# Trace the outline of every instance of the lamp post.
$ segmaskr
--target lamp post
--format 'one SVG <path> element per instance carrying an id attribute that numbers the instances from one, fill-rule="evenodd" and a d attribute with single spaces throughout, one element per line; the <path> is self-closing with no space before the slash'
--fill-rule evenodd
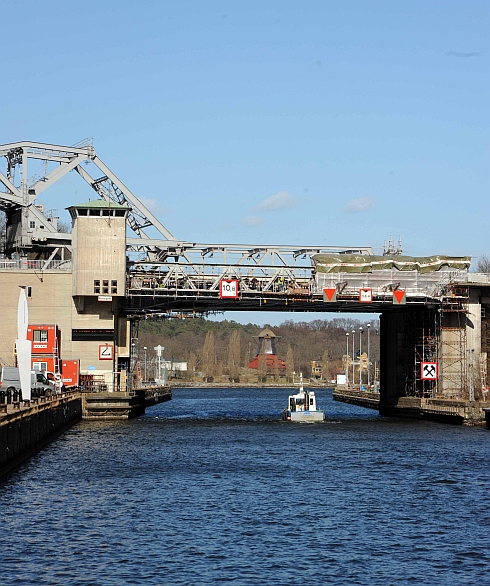
<path id="1" fill-rule="evenodd" d="M 352 383 L 354 387 L 355 385 L 355 330 L 352 330 Z"/>
<path id="2" fill-rule="evenodd" d="M 362 338 L 363 330 L 362 325 L 359 329 L 359 341 L 360 339 L 359 346 L 359 378 L 360 390 L 362 390 Z"/>
<path id="3" fill-rule="evenodd" d="M 347 332 L 346 335 L 346 362 L 345 367 L 346 385 L 348 389 L 349 383 L 349 374 L 348 369 L 349 349 L 349 332 Z"/>
<path id="4" fill-rule="evenodd" d="M 367 389 L 369 392 L 370 388 L 370 329 L 371 325 L 369 322 L 367 325 L 367 364 L 368 368 L 367 373 Z"/>
<path id="5" fill-rule="evenodd" d="M 147 379 L 147 348 L 145 345 L 144 350 L 144 380 L 146 383 Z"/>

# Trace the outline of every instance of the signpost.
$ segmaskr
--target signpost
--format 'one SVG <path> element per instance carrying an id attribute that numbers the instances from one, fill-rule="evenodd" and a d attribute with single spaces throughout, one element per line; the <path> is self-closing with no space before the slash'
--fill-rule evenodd
<path id="1" fill-rule="evenodd" d="M 153 348 L 156 352 L 158 360 L 158 377 L 156 378 L 156 382 L 160 384 L 165 384 L 165 381 L 162 379 L 161 374 L 161 362 L 162 352 L 164 349 L 164 347 L 160 345 L 157 346 Z"/>
<path id="2" fill-rule="evenodd" d="M 337 301 L 337 289 L 335 288 L 326 288 L 324 289 L 323 290 L 323 301 L 326 302 L 332 302 L 332 303 Z"/>
<path id="3" fill-rule="evenodd" d="M 438 380 L 438 362 L 421 362 L 421 380 Z"/>
<path id="4" fill-rule="evenodd" d="M 220 299 L 237 299 L 239 294 L 239 283 L 237 279 L 226 279 L 220 281 Z"/>
<path id="5" fill-rule="evenodd" d="M 396 305 L 402 305 L 406 304 L 406 292 L 403 290 L 398 289 L 393 291 L 393 303 Z"/>
<path id="6" fill-rule="evenodd" d="M 114 356 L 114 351 L 113 353 L 114 348 L 112 344 L 102 344 L 104 345 L 99 345 L 99 360 L 112 360 Z"/>
<path id="7" fill-rule="evenodd" d="M 373 298 L 372 289 L 370 288 L 361 288 L 359 291 L 359 302 L 362 303 L 371 303 L 373 302 Z"/>

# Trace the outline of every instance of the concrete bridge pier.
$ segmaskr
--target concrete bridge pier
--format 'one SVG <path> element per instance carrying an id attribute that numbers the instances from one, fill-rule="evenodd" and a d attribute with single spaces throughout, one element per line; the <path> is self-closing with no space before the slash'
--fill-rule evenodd
<path id="1" fill-rule="evenodd" d="M 381 415 L 391 416 L 398 415 L 400 399 L 407 395 L 407 387 L 412 383 L 414 370 L 415 330 L 413 322 L 415 317 L 408 311 L 382 313 L 380 317 L 380 398 L 379 411 Z"/>
<path id="2" fill-rule="evenodd" d="M 440 420 L 456 423 L 482 423 L 485 418 L 485 408 L 490 406 L 485 395 L 487 353 L 486 342 L 482 333 L 485 324 L 482 320 L 482 305 L 479 291 L 462 287 L 440 307 L 423 306 L 382 313 L 380 319 L 380 394 L 379 411 L 381 415 L 411 417 Z M 429 362 L 437 363 L 438 372 L 434 380 L 427 380 L 422 373 L 422 364 Z"/>

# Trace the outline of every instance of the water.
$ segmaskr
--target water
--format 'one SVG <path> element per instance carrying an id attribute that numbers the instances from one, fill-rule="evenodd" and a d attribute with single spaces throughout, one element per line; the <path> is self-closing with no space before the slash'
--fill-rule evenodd
<path id="1" fill-rule="evenodd" d="M 145 417 L 127 422 L 78 424 L 0 483 L 0 584 L 139 585 L 203 585 L 225 583 L 240 585 L 321 585 L 490 584 L 490 555 L 489 458 L 490 430 L 381 418 L 375 412 L 332 401 L 330 390 L 317 391 L 318 403 L 327 410 L 327 423 L 309 425 L 280 422 L 289 391 L 282 389 L 176 389 L 173 401 L 150 408 Z"/>

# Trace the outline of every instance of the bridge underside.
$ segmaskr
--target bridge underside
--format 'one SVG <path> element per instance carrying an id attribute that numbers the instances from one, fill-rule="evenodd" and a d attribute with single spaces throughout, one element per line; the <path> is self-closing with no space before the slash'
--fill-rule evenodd
<path id="1" fill-rule="evenodd" d="M 311 294 L 290 294 L 286 292 L 249 293 L 236 299 L 222 299 L 217 292 L 211 294 L 197 291 L 189 292 L 179 291 L 175 293 L 170 292 L 160 292 L 156 290 L 145 293 L 129 291 L 124 303 L 124 310 L 127 316 L 137 317 L 147 315 L 169 314 L 175 312 L 189 315 L 233 311 L 307 312 L 328 313 L 372 313 L 417 311 L 425 308 L 428 302 L 427 298 L 411 299 L 410 303 L 404 306 L 394 305 L 392 293 L 376 299 L 368 304 L 359 302 L 358 296 L 351 296 L 337 297 L 337 301 L 333 303 L 324 302 L 323 296 Z M 436 299 L 428 301 L 433 307 L 440 306 Z"/>

